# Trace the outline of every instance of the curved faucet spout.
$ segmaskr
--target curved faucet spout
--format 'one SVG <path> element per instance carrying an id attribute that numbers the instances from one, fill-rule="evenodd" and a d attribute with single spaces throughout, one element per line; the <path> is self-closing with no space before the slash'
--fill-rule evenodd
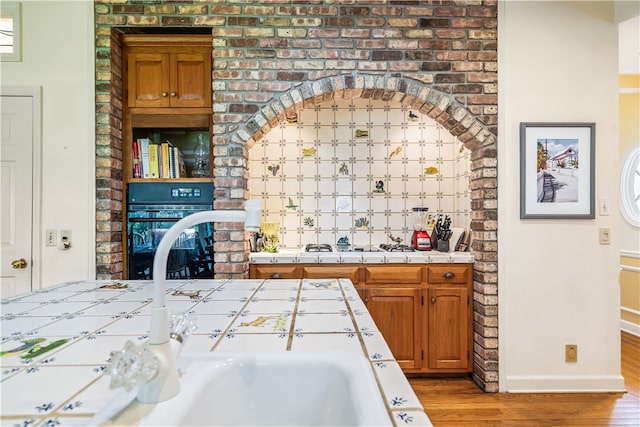
<path id="1" fill-rule="evenodd" d="M 248 200 L 245 204 L 245 210 L 214 210 L 195 213 L 181 219 L 168 229 L 158 246 L 155 255 L 153 265 L 153 310 L 165 308 L 166 278 L 167 261 L 171 247 L 180 234 L 189 228 L 200 223 L 213 222 L 245 222 L 245 230 L 250 231 L 259 231 L 261 211 L 260 200 Z M 150 344 L 159 344 L 169 341 L 168 320 L 166 312 L 158 325 L 153 323 L 153 315 L 150 338 Z"/>
<path id="2" fill-rule="evenodd" d="M 245 204 L 245 210 L 217 210 L 194 213 L 180 220 L 167 230 L 156 250 L 153 265 L 153 302 L 149 343 L 151 351 L 155 354 L 159 361 L 158 373 L 153 380 L 141 385 L 138 394 L 138 399 L 143 402 L 150 403 L 166 400 L 176 395 L 179 391 L 179 380 L 176 365 L 176 352 L 170 342 L 169 321 L 168 311 L 165 303 L 166 283 L 166 271 L 169 252 L 174 242 L 182 232 L 195 225 L 208 222 L 244 222 L 246 231 L 259 231 L 261 215 L 260 201 L 254 200 L 248 200 Z"/>

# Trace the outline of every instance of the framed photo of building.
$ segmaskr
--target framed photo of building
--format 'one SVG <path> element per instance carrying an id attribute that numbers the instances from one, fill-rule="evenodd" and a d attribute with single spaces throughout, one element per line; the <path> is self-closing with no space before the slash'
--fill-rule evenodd
<path id="1" fill-rule="evenodd" d="M 594 189 L 595 185 L 595 123 L 520 123 L 520 186 L 521 190 L 520 201 L 520 218 L 557 218 L 590 219 L 595 217 Z"/>

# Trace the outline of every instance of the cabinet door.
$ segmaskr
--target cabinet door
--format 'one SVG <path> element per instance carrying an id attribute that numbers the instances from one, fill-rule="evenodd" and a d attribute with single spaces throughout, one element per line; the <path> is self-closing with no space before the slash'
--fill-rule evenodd
<path id="1" fill-rule="evenodd" d="M 128 55 L 128 107 L 170 107 L 169 88 L 169 54 L 159 53 L 132 53 Z"/>
<path id="2" fill-rule="evenodd" d="M 210 90 L 212 82 L 210 54 L 196 53 L 177 53 L 171 55 L 170 80 L 170 103 L 171 107 L 207 107 L 211 106 L 211 101 Z"/>
<path id="3" fill-rule="evenodd" d="M 469 367 L 470 350 L 469 345 L 469 306 L 467 288 L 459 287 L 428 288 L 428 329 L 427 333 L 428 339 L 428 368 L 433 369 L 448 369 L 463 370 Z"/>
<path id="4" fill-rule="evenodd" d="M 421 344 L 420 339 L 422 332 L 419 313 L 420 303 L 420 288 L 368 288 L 359 290 L 367 307 L 369 312 L 388 345 L 399 365 L 403 369 L 415 369 L 421 366 Z"/>

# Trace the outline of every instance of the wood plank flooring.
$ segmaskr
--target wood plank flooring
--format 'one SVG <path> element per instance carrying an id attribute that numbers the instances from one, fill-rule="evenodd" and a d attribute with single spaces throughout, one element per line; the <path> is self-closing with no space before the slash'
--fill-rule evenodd
<path id="1" fill-rule="evenodd" d="M 469 378 L 408 378 L 411 384 L 435 427 L 512 426 L 524 427 L 559 426 L 577 426 L 581 427 L 596 426 L 640 426 L 640 338 L 626 333 L 622 332 L 621 367 L 627 393 L 483 393 Z"/>

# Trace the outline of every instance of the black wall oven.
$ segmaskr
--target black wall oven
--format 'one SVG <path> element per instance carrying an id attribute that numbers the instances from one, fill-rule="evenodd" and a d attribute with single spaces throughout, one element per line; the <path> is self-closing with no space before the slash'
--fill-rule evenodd
<path id="1" fill-rule="evenodd" d="M 213 209 L 213 192 L 214 188 L 212 183 L 132 183 L 128 185 L 126 230 L 127 236 L 127 279 L 151 279 L 153 262 L 156 249 L 165 232 L 179 220 L 193 213 Z M 202 223 L 194 226 L 181 234 L 170 250 L 167 266 L 167 279 L 213 278 L 213 223 Z"/>

